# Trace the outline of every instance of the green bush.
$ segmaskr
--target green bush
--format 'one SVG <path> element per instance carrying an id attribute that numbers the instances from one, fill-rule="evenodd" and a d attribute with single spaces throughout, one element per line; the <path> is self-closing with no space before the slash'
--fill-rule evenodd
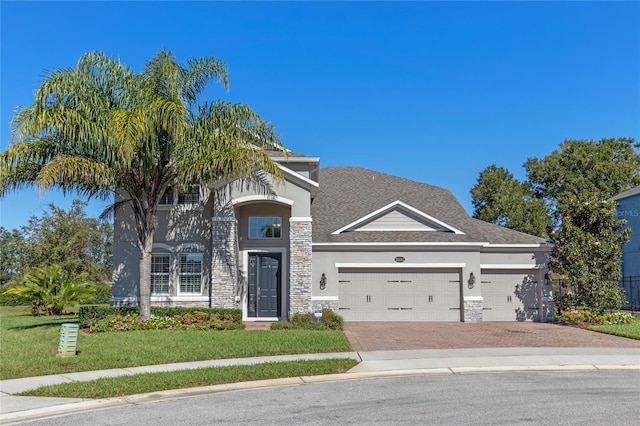
<path id="1" fill-rule="evenodd" d="M 330 309 L 326 308 L 322 310 L 322 317 L 318 321 L 313 312 L 297 313 L 293 314 L 289 321 L 281 321 L 272 323 L 270 327 L 273 330 L 293 329 L 316 330 L 342 330 L 343 318 Z"/>
<path id="2" fill-rule="evenodd" d="M 27 306 L 31 305 L 30 299 L 14 294 L 4 293 L 11 288 L 15 287 L 19 285 L 17 282 L 12 284 L 7 284 L 0 287 L 0 306 Z"/>
<path id="3" fill-rule="evenodd" d="M 589 310 L 577 310 L 573 308 L 561 310 L 560 315 L 556 317 L 556 322 L 563 324 L 578 324 L 582 323 L 597 324 L 609 324 L 613 325 L 620 324 L 628 324 L 633 320 L 633 316 L 627 312 L 614 312 L 602 314 L 598 314 L 594 313 Z"/>
<path id="4" fill-rule="evenodd" d="M 332 310 L 325 307 L 322 311 L 322 316 L 319 321 L 328 328 L 332 330 L 343 330 L 343 321 L 344 323 L 343 317 L 337 314 Z"/>
<path id="5" fill-rule="evenodd" d="M 95 305 L 101 304 L 106 305 L 110 303 L 110 299 L 112 296 L 112 289 L 111 285 L 100 284 L 95 286 L 96 291 L 95 292 L 92 299 L 87 300 L 85 303 L 90 305 L 97 304 Z"/>
<path id="6" fill-rule="evenodd" d="M 192 314 L 169 316 L 157 316 L 153 315 L 146 321 L 141 321 L 138 313 L 132 313 L 125 315 L 118 314 L 110 315 L 95 322 L 91 327 L 91 331 L 99 332 L 118 331 L 156 330 L 167 329 L 200 330 L 235 330 L 245 328 L 242 323 L 234 322 L 233 317 L 228 314 L 221 316 L 216 313 L 208 313 L 196 311 Z"/>
<path id="7" fill-rule="evenodd" d="M 156 317 L 165 317 L 172 318 L 176 316 L 194 315 L 197 311 L 213 315 L 218 315 L 221 319 L 228 315 L 233 323 L 242 324 L 242 313 L 241 309 L 216 308 L 200 308 L 178 307 L 161 307 L 151 306 L 151 314 Z M 81 328 L 90 328 L 100 320 L 104 319 L 111 315 L 120 315 L 124 316 L 136 314 L 139 314 L 139 308 L 135 306 L 81 306 L 78 313 L 79 320 Z"/>
<path id="8" fill-rule="evenodd" d="M 91 283 L 85 281 L 86 274 L 71 274 L 56 264 L 47 266 L 38 267 L 25 274 L 19 285 L 13 286 L 3 291 L 3 293 L 15 295 L 28 299 L 31 304 L 32 315 L 61 315 L 66 307 L 78 305 L 92 298 L 96 287 Z"/>

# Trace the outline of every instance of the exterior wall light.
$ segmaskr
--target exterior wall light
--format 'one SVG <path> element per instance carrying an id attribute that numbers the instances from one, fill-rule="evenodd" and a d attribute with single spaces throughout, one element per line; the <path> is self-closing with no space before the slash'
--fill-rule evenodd
<path id="1" fill-rule="evenodd" d="M 476 279 L 473 272 L 471 272 L 468 281 L 468 287 L 469 289 L 473 289 L 476 281 Z"/>
<path id="2" fill-rule="evenodd" d="M 322 273 L 320 281 L 320 290 L 324 290 L 326 286 L 326 277 L 325 273 Z"/>

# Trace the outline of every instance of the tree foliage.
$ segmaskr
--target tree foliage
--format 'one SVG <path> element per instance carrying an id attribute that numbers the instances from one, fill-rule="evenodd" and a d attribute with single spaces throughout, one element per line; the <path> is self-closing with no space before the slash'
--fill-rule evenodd
<path id="1" fill-rule="evenodd" d="M 544 236 L 561 225 L 560 211 L 565 203 L 585 191 L 598 190 L 603 197 L 608 198 L 640 184 L 640 144 L 631 138 L 606 138 L 599 140 L 566 140 L 550 154 L 542 158 L 531 157 L 523 165 L 527 174 L 527 179 L 520 183 L 507 169 L 493 165 L 486 167 L 479 175 L 478 181 L 471 191 L 474 208 L 474 217 L 514 229 L 540 236 Z M 546 223 L 546 233 L 538 232 L 543 222 Z M 543 213 L 551 219 L 542 218 Z"/>
<path id="2" fill-rule="evenodd" d="M 217 183 L 230 181 L 251 182 L 263 188 L 268 186 L 265 174 L 280 178 L 282 173 L 263 148 L 283 149 L 272 125 L 264 121 L 250 108 L 244 105 L 218 101 L 201 103 L 200 97 L 209 84 L 217 82 L 228 88 L 226 65 L 214 57 L 192 58 L 184 65 L 178 63 L 172 53 L 162 50 L 152 57 L 139 73 L 98 51 L 83 54 L 75 67 L 51 71 L 36 91 L 33 105 L 19 109 L 13 120 L 14 142 L 0 157 L 0 194 L 34 184 L 44 189 L 56 187 L 65 191 L 74 190 L 85 196 L 109 200 L 118 195 L 111 211 L 128 205 L 134 215 L 140 253 L 139 293 L 142 319 L 150 316 L 150 276 L 151 252 L 157 223 L 157 207 L 168 188 L 184 189 L 198 183 L 205 189 Z"/>
<path id="3" fill-rule="evenodd" d="M 527 183 L 518 181 L 506 168 L 490 165 L 481 172 L 478 178 L 477 183 L 471 190 L 472 200 L 474 207 L 474 217 L 492 223 L 522 232 L 546 238 L 550 223 L 549 214 L 543 201 L 534 198 Z"/>
<path id="4" fill-rule="evenodd" d="M 631 138 L 605 138 L 597 141 L 591 140 L 565 140 L 559 147 L 550 154 L 542 158 L 529 158 L 524 164 L 528 180 L 536 197 L 545 200 L 559 211 L 565 203 L 570 203 L 574 196 L 578 196 L 582 193 L 597 190 L 604 198 L 609 198 L 640 184 L 640 153 L 637 151 L 640 145 Z"/>
<path id="5" fill-rule="evenodd" d="M 565 201 L 562 206 L 562 226 L 559 231 L 552 234 L 554 247 L 551 253 L 550 267 L 555 272 L 564 275 L 564 279 L 569 288 L 573 289 L 572 302 L 578 305 L 584 305 L 600 313 L 607 309 L 620 306 L 625 300 L 623 292 L 618 283 L 621 277 L 620 260 L 622 253 L 621 245 L 629 239 L 630 229 L 623 229 L 625 221 L 616 219 L 615 202 L 607 200 L 608 196 L 597 190 L 583 191 Z"/>
<path id="6" fill-rule="evenodd" d="M 88 280 L 97 283 L 110 283 L 112 271 L 113 228 L 111 223 L 88 217 L 84 210 L 86 203 L 75 199 L 68 211 L 49 203 L 47 210 L 40 216 L 32 216 L 27 224 L 10 232 L 0 227 L 0 283 L 5 284 L 10 281 L 18 282 L 25 273 L 34 268 L 56 264 L 71 274 L 85 274 Z"/>
<path id="7" fill-rule="evenodd" d="M 32 314 L 37 315 L 61 315 L 65 307 L 77 305 L 81 302 L 92 298 L 96 288 L 85 280 L 87 274 L 72 275 L 56 264 L 50 266 L 37 268 L 26 274 L 22 280 L 21 285 L 10 287 L 4 293 L 19 296 L 32 302 Z"/>

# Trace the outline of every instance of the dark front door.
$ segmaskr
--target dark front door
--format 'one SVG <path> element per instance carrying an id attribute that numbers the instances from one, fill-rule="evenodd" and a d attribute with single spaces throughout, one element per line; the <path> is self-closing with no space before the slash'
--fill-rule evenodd
<path id="1" fill-rule="evenodd" d="M 255 253 L 249 255 L 249 270 L 248 309 L 250 317 L 280 317 L 280 310 L 281 276 L 281 254 L 277 253 Z"/>

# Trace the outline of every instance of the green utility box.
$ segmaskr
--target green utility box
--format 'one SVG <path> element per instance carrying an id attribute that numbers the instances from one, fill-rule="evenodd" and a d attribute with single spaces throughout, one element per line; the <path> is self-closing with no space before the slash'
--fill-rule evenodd
<path id="1" fill-rule="evenodd" d="M 61 327 L 59 347 L 57 356 L 66 357 L 75 356 L 77 351 L 77 345 L 79 330 L 79 325 L 76 324 L 64 323 Z"/>

